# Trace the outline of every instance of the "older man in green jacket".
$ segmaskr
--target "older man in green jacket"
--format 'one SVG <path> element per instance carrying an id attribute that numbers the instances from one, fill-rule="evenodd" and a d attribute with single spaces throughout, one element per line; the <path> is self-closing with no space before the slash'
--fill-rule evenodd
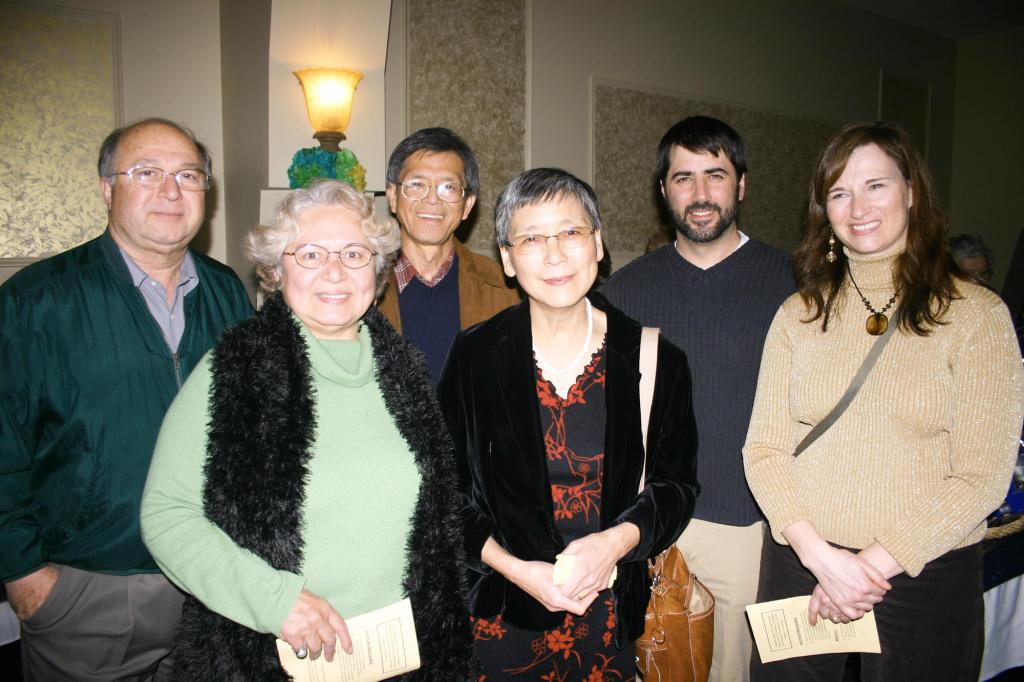
<path id="1" fill-rule="evenodd" d="M 22 626 L 22 657 L 26 679 L 55 680 L 147 679 L 157 676 L 171 649 L 182 597 L 159 572 L 140 537 L 139 504 L 158 430 L 165 412 L 185 378 L 223 329 L 251 315 L 251 306 L 238 277 L 225 266 L 188 248 L 202 221 L 210 174 L 209 156 L 188 130 L 166 120 L 148 119 L 112 132 L 100 149 L 100 187 L 110 212 L 107 230 L 94 240 L 23 269 L 0 288 L 0 577 Z"/>

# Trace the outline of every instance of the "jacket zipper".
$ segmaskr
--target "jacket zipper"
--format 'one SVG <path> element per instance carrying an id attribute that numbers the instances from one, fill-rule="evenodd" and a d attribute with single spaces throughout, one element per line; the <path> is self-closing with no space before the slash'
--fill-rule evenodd
<path id="1" fill-rule="evenodd" d="M 172 353 L 174 368 L 175 376 L 177 387 L 179 390 L 182 386 L 180 357 L 177 351 Z"/>

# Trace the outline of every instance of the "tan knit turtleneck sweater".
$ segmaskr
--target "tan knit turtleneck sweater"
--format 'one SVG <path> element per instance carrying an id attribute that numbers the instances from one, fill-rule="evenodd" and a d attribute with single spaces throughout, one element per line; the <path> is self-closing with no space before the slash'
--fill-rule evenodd
<path id="1" fill-rule="evenodd" d="M 929 561 L 953 549 L 979 542 L 985 532 L 985 518 L 1006 495 L 1024 415 L 1024 373 L 1008 311 L 998 296 L 974 284 L 959 284 L 961 299 L 953 301 L 943 324 L 925 338 L 897 330 L 857 396 L 837 422 L 796 459 L 791 454 L 805 434 L 833 408 L 876 339 L 864 331 L 868 312 L 848 279 L 845 292 L 824 334 L 819 320 L 803 323 L 809 316 L 798 295 L 790 296 L 777 313 L 766 341 L 752 418 L 743 453 L 748 483 L 778 542 L 785 543 L 781 532 L 798 520 L 809 520 L 827 541 L 859 550 L 877 540 L 912 577 Z M 893 293 L 892 272 L 895 256 L 853 257 L 848 261 L 854 278 L 875 309 L 880 311 Z"/>

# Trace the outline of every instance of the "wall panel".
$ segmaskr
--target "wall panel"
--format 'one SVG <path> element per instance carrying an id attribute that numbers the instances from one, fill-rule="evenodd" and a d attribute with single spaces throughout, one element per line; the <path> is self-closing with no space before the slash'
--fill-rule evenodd
<path id="1" fill-rule="evenodd" d="M 476 208 L 457 236 L 478 251 L 493 253 L 493 204 L 502 186 L 524 168 L 526 71 L 525 36 L 525 8 L 522 0 L 448 0 L 444 2 L 409 0 L 407 20 L 408 131 L 433 126 L 444 126 L 455 130 L 475 151 L 481 170 L 481 189 Z"/>
<path id="2" fill-rule="evenodd" d="M 663 215 L 655 171 L 657 145 L 666 130 L 679 120 L 690 115 L 709 115 L 728 122 L 742 135 L 749 151 L 746 193 L 739 217 L 740 228 L 750 235 L 789 251 L 799 238 L 809 179 L 817 153 L 839 124 L 735 104 L 708 101 L 684 94 L 621 83 L 594 81 L 594 185 L 602 205 L 602 213 L 607 227 L 604 239 L 613 252 L 613 268 L 639 253 L 652 233 L 658 229 L 673 230 L 667 216 Z"/>
<path id="3" fill-rule="evenodd" d="M 118 122 L 120 115 L 120 28 L 116 14 L 4 2 L 0 6 L 0 98 L 0 236 L 0 259 L 31 259 L 63 251 L 100 234 L 106 225 L 106 213 L 99 189 L 95 166 L 97 145 Z"/>

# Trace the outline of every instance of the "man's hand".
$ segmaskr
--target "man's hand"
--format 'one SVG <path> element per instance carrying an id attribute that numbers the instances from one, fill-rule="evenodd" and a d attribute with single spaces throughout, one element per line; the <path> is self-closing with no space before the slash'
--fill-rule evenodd
<path id="1" fill-rule="evenodd" d="M 47 565 L 19 579 L 5 583 L 8 600 L 17 617 L 23 622 L 35 614 L 49 596 L 59 576 L 59 570 L 51 565 Z"/>

